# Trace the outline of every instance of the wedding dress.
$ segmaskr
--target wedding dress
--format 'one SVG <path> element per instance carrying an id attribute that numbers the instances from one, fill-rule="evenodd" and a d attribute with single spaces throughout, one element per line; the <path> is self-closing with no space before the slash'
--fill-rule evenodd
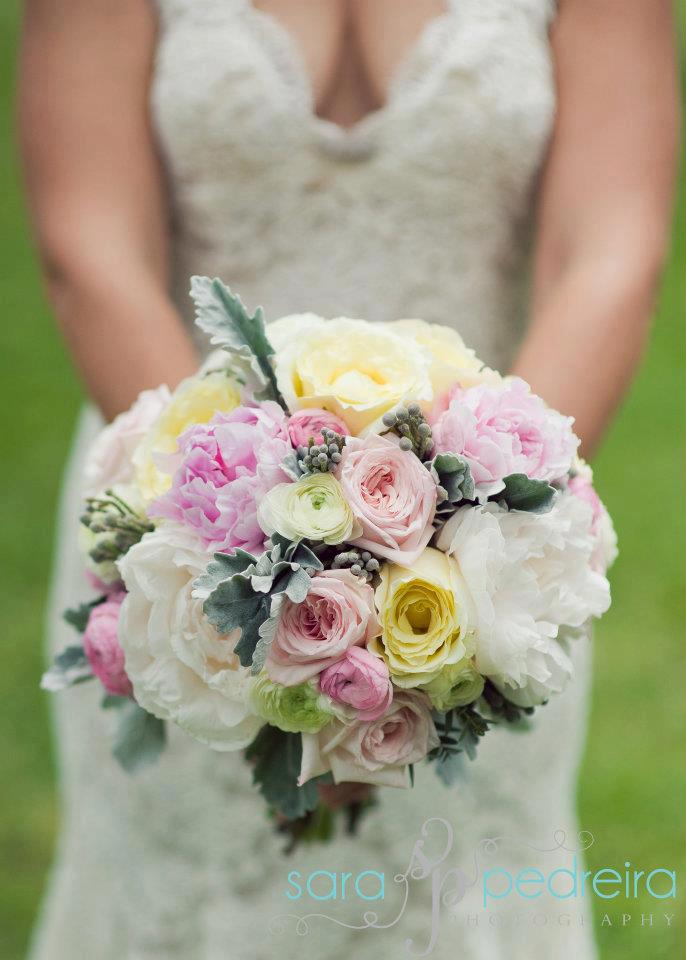
<path id="1" fill-rule="evenodd" d="M 173 200 L 173 296 L 190 325 L 189 277 L 196 273 L 222 277 L 252 307 L 262 303 L 267 319 L 302 311 L 380 320 L 415 317 L 454 326 L 489 364 L 507 369 L 525 318 L 532 201 L 556 106 L 548 35 L 555 0 L 449 0 L 444 13 L 427 25 L 394 76 L 386 105 L 346 131 L 315 116 L 306 68 L 286 30 L 245 0 L 158 0 L 160 31 L 150 100 Z M 588 642 L 575 642 L 576 677 L 569 689 L 537 713 L 532 732 L 493 731 L 461 784 L 445 789 L 431 768 L 417 768 L 414 790 L 385 790 L 354 840 L 342 835 L 330 846 L 314 845 L 285 858 L 240 755 L 213 753 L 173 727 L 160 764 L 130 777 L 110 757 L 108 712 L 98 710 L 99 691 L 90 683 L 58 696 L 55 707 L 63 818 L 57 860 L 32 950 L 32 960 L 311 960 L 417 956 L 429 943 L 431 923 L 431 881 L 413 881 L 402 917 L 386 929 L 353 930 L 372 909 L 383 926 L 397 916 L 401 887 L 392 878 L 405 870 L 425 819 L 443 817 L 454 829 L 454 848 L 445 865 L 473 871 L 481 838 L 505 838 L 484 853 L 513 875 L 531 865 L 548 872 L 568 860 L 567 853 L 539 851 L 576 842 L 575 779 L 585 729 L 589 660 Z M 588 918 L 575 906 L 552 899 L 492 898 L 484 909 L 482 887 L 477 881 L 451 915 L 443 908 L 433 957 L 472 960 L 591 960 L 595 955 Z M 75 545 L 82 456 L 99 423 L 90 411 L 83 420 L 66 481 L 50 620 L 53 651 L 74 639 L 59 611 L 90 594 Z M 300 885 L 316 870 L 384 873 L 385 899 L 364 901 L 350 885 L 345 899 L 287 898 L 289 871 L 299 871 Z M 509 923 L 498 911 L 515 906 L 525 919 Z M 326 913 L 298 927 L 293 916 Z"/>

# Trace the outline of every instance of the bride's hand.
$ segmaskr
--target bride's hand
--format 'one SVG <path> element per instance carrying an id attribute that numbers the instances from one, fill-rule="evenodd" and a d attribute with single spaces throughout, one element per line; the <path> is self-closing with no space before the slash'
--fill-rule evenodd
<path id="1" fill-rule="evenodd" d="M 355 803 L 360 803 L 371 798 L 374 788 L 368 784 L 353 782 L 345 782 L 340 784 L 322 784 L 318 785 L 319 798 L 324 805 L 333 810 Z"/>

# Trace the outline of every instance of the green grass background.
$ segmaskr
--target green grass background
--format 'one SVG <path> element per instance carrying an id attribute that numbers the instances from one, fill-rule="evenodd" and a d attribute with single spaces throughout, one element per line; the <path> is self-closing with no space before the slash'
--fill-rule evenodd
<path id="1" fill-rule="evenodd" d="M 621 866 L 627 858 L 644 869 L 673 866 L 686 879 L 686 663 L 685 573 L 686 513 L 684 507 L 685 453 L 684 448 L 686 340 L 686 193 L 682 187 L 678 201 L 673 250 L 661 293 L 657 321 L 645 364 L 596 464 L 597 483 L 614 517 L 621 541 L 621 556 L 613 571 L 614 608 L 597 630 L 595 687 L 591 728 L 580 793 L 582 824 L 598 838 L 590 853 L 590 867 Z M 0 485 L 0 619 L 0 960 L 22 958 L 51 857 L 57 817 L 46 700 L 37 687 L 42 665 L 42 630 L 54 515 L 60 473 L 81 394 L 46 305 L 28 232 L 12 143 L 12 86 L 19 3 L 3 0 L 0 12 L 0 298 L 3 316 L 0 332 Z M 603 960 L 677 959 L 686 955 L 686 915 L 682 885 L 674 927 L 598 927 Z M 659 901 L 642 900 L 626 909 L 630 914 L 661 913 Z M 680 21 L 686 20 L 686 4 L 680 0 Z"/>

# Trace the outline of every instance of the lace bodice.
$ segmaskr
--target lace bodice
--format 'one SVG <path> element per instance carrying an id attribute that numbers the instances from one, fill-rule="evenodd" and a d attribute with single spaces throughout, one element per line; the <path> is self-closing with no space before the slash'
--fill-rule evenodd
<path id="1" fill-rule="evenodd" d="M 308 75 L 286 30 L 243 0 L 157 0 L 161 23 L 150 103 L 167 171 L 173 211 L 173 285 L 179 307 L 189 317 L 188 280 L 193 272 L 221 276 L 252 306 L 262 303 L 269 318 L 304 310 L 378 320 L 414 316 L 455 326 L 486 361 L 505 368 L 524 320 L 532 200 L 556 105 L 547 32 L 554 0 L 447 0 L 446 12 L 427 26 L 397 70 L 385 106 L 346 132 L 314 115 Z M 445 816 L 457 830 L 453 865 L 465 866 L 480 837 L 518 836 L 545 847 L 557 829 L 574 829 L 574 776 L 584 729 L 588 649 L 579 642 L 577 683 L 547 707 L 544 723 L 521 739 L 508 730 L 492 732 L 463 785 L 447 790 L 431 770 L 419 768 L 413 791 L 386 790 L 355 841 L 346 838 L 284 859 L 240 755 L 216 755 L 173 727 L 160 765 L 130 778 L 111 760 L 107 712 L 98 710 L 98 691 L 86 684 L 56 701 L 64 812 L 60 855 L 32 960 L 278 960 L 407 957 L 426 943 L 431 890 L 413 892 L 401 922 L 385 931 L 353 931 L 337 923 L 316 922 L 305 939 L 288 923 L 279 937 L 269 923 L 278 914 L 317 911 L 317 903 L 292 904 L 285 897 L 287 872 L 382 870 L 389 880 L 403 868 L 426 816 Z M 433 957 L 472 960 L 543 960 L 566 956 L 589 960 L 594 955 L 588 926 L 515 928 L 464 923 L 482 910 L 473 896 L 453 926 L 445 926 Z M 75 540 L 83 452 L 98 425 L 92 415 L 84 422 L 67 478 L 51 616 L 53 649 L 73 639 L 59 612 L 89 594 Z M 359 924 L 366 904 L 354 901 L 324 912 Z M 378 906 L 382 918 L 395 912 L 391 903 Z"/>
<path id="2" fill-rule="evenodd" d="M 178 301 L 187 312 L 187 277 L 195 272 L 220 274 L 250 304 L 263 303 L 268 318 L 308 309 L 332 316 L 343 314 L 381 320 L 411 315 L 459 326 L 465 338 L 494 363 L 505 363 L 520 322 L 532 192 L 549 133 L 555 104 L 548 39 L 552 0 L 449 0 L 444 14 L 429 22 L 396 71 L 385 105 L 347 131 L 314 115 L 309 79 L 294 41 L 279 23 L 244 0 L 160 0 L 161 28 L 152 97 L 154 115 L 168 169 L 175 216 L 175 281 Z"/>

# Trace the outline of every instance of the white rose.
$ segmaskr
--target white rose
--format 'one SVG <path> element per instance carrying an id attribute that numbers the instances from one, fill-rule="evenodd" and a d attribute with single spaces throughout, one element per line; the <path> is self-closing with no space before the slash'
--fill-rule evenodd
<path id="1" fill-rule="evenodd" d="M 601 616 L 610 606 L 609 582 L 591 563 L 596 541 L 592 532 L 592 512 L 588 505 L 569 493 L 559 494 L 552 509 L 544 514 L 505 510 L 492 503 L 480 507 L 458 510 L 441 532 L 438 546 L 456 558 L 474 605 L 470 619 L 475 628 L 475 663 L 479 672 L 489 677 L 510 698 L 524 705 L 539 703 L 563 688 L 573 671 L 560 632 L 562 628 L 581 628 L 591 616 Z M 565 629 L 565 637 L 574 633 Z"/>
<path id="2" fill-rule="evenodd" d="M 169 522 L 146 535 L 118 563 L 128 594 L 122 608 L 119 625 L 119 639 L 125 655 L 126 669 L 133 685 L 135 699 L 145 709 L 159 718 L 175 722 L 198 740 L 217 750 L 238 750 L 249 744 L 263 723 L 248 707 L 248 696 L 251 683 L 248 669 L 242 667 L 233 651 L 238 633 L 220 636 L 204 615 L 201 601 L 192 597 L 193 582 L 206 568 L 209 557 L 199 546 L 195 536 L 179 524 Z"/>
<path id="3" fill-rule="evenodd" d="M 120 414 L 99 433 L 92 445 L 86 458 L 83 478 L 84 496 L 94 496 L 117 484 L 130 484 L 133 479 L 133 453 L 171 398 L 170 390 L 164 385 L 154 390 L 146 390 L 141 393 L 130 409 Z"/>

